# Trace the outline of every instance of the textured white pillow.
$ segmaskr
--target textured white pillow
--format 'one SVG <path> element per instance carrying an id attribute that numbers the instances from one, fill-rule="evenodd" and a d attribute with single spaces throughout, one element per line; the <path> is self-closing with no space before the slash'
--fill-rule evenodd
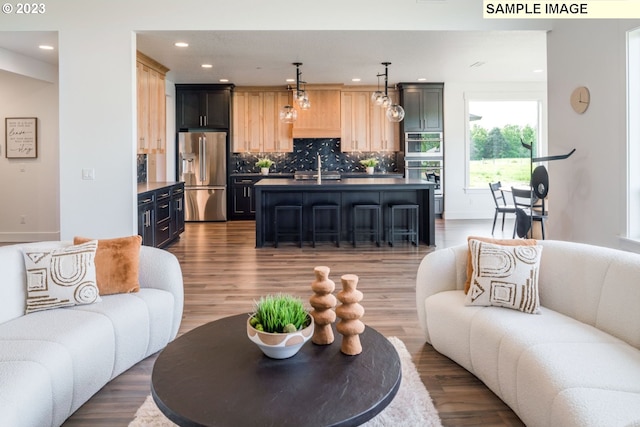
<path id="1" fill-rule="evenodd" d="M 27 290 L 26 313 L 73 305 L 88 304 L 100 301 L 99 292 L 96 283 L 96 273 L 94 260 L 97 247 L 97 239 L 83 244 L 53 249 L 23 248 L 27 282 Z"/>
<path id="2" fill-rule="evenodd" d="M 542 246 L 505 246 L 488 243 L 473 239 L 469 243 L 471 252 L 473 272 L 469 291 L 466 296 L 465 305 L 484 306 L 499 306 L 518 310 L 527 313 L 539 313 L 538 277 Z"/>

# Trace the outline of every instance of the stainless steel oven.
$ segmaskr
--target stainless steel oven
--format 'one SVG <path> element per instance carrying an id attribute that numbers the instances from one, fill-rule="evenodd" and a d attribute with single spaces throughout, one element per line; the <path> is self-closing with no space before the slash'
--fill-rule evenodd
<path id="1" fill-rule="evenodd" d="M 406 132 L 404 140 L 404 154 L 406 158 L 417 157 L 422 157 L 443 156 L 443 132 Z"/>
<path id="2" fill-rule="evenodd" d="M 436 184 L 434 193 L 437 197 L 443 195 L 444 184 L 443 181 L 444 177 L 443 170 L 443 157 L 434 157 L 432 158 L 405 158 L 405 177 L 409 179 L 419 179 L 431 181 Z"/>

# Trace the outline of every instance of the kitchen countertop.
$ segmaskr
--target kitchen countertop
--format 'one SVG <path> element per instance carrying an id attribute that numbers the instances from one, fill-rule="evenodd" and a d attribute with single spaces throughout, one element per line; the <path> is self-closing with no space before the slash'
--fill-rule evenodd
<path id="1" fill-rule="evenodd" d="M 172 186 L 181 183 L 179 182 L 149 182 L 145 183 L 137 183 L 137 193 L 140 194 L 147 192 L 156 190 L 162 188 Z"/>
<path id="2" fill-rule="evenodd" d="M 433 187 L 436 185 L 429 181 L 417 179 L 391 178 L 383 178 L 373 177 L 368 179 L 356 178 L 347 178 L 339 180 L 322 180 L 319 185 L 316 180 L 301 180 L 278 178 L 258 181 L 255 185 L 256 188 L 291 187 L 295 187 L 306 190 L 320 187 L 326 189 L 332 188 L 335 189 L 342 189 L 356 187 L 388 187 L 393 186 L 409 188 L 418 188 Z"/>
<path id="3" fill-rule="evenodd" d="M 338 172 L 342 178 L 374 178 L 379 177 L 402 178 L 403 174 L 399 172 L 376 172 L 373 174 L 368 174 L 365 172 Z M 263 176 L 259 171 L 254 173 L 231 173 L 230 177 L 252 177 L 275 178 L 291 178 L 294 176 L 293 172 L 289 173 L 283 172 L 273 172 Z M 336 171 L 323 171 L 323 173 L 327 172 L 336 173 Z"/>

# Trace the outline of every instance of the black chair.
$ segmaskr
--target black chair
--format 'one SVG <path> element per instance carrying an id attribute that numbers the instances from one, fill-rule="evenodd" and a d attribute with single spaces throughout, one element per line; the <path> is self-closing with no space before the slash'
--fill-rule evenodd
<path id="1" fill-rule="evenodd" d="M 317 236 L 325 236 L 334 237 L 338 248 L 340 245 L 340 237 L 342 228 L 341 223 L 341 206 L 338 204 L 317 204 L 312 206 L 312 246 L 315 247 L 317 238 Z M 333 219 L 335 220 L 332 227 L 326 228 L 319 228 L 318 218 L 323 211 L 328 213 L 327 218 L 329 221 L 331 218 L 331 213 L 333 213 Z"/>
<path id="2" fill-rule="evenodd" d="M 505 198 L 504 193 L 501 189 L 501 182 L 494 183 L 488 183 L 491 190 L 495 205 L 495 210 L 492 229 L 492 236 L 494 233 L 495 227 L 498 215 L 498 214 L 502 213 L 502 231 L 504 231 L 505 215 L 508 214 L 516 214 L 516 207 L 511 204 L 507 204 Z"/>
<path id="3" fill-rule="evenodd" d="M 393 247 L 396 236 L 406 236 L 408 240 L 416 246 L 419 246 L 419 205 L 415 204 L 393 204 L 389 206 L 389 245 Z M 404 220 L 406 228 L 396 224 L 396 220 L 397 214 L 400 214 L 404 212 Z"/>
<path id="4" fill-rule="evenodd" d="M 545 206 L 544 199 L 539 199 L 531 189 L 512 187 L 512 192 L 514 204 L 516 211 L 516 220 L 513 233 L 513 238 L 517 235 L 522 238 L 528 235 L 532 225 L 532 221 L 539 221 L 541 224 L 542 239 L 545 239 L 545 232 L 544 223 L 548 216 Z"/>
<path id="5" fill-rule="evenodd" d="M 367 235 L 375 239 L 376 246 L 380 246 L 382 223 L 381 206 L 378 204 L 356 204 L 352 206 L 352 241 L 353 247 L 356 247 L 357 235 Z M 368 223 L 365 228 L 362 228 L 359 219 L 368 219 Z M 364 215 L 358 215 L 361 211 Z"/>
<path id="6" fill-rule="evenodd" d="M 274 211 L 275 237 L 275 246 L 277 249 L 279 242 L 279 238 L 282 236 L 291 236 L 298 237 L 299 247 L 301 248 L 303 243 L 302 212 L 302 205 L 276 205 Z M 284 228 L 285 220 L 282 219 L 282 215 L 288 213 L 289 215 L 286 219 L 289 224 L 296 224 L 296 227 Z M 297 221 L 293 220 L 297 217 Z"/>

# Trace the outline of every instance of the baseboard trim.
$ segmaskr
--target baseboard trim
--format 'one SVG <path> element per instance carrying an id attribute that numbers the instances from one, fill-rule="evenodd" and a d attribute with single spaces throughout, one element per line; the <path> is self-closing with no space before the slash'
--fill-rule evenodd
<path id="1" fill-rule="evenodd" d="M 40 241 L 56 241 L 60 240 L 60 231 L 55 231 L 53 232 L 0 232 L 0 242 L 9 243 L 37 242 Z"/>

